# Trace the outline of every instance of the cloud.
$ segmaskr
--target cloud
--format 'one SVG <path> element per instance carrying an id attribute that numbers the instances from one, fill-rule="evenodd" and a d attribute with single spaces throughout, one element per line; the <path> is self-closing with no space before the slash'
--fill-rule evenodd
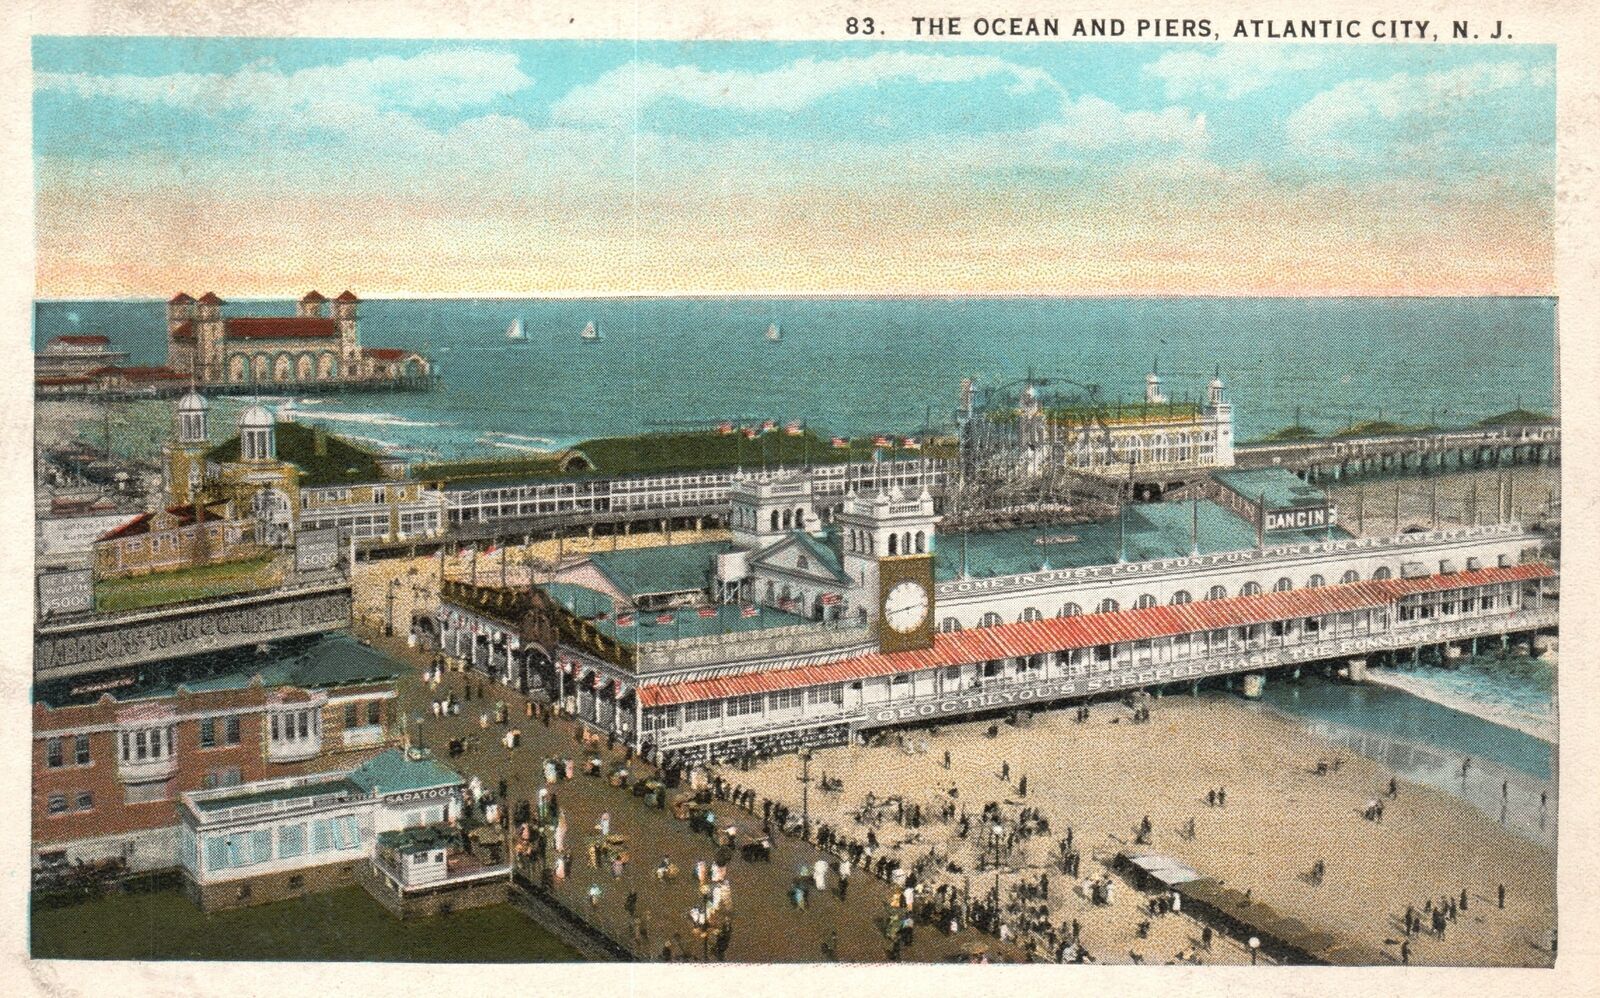
<path id="1" fill-rule="evenodd" d="M 44 72 L 36 75 L 37 91 L 60 93 L 84 99 L 107 99 L 203 113 L 243 110 L 282 118 L 296 115 L 326 121 L 355 110 L 463 110 L 492 104 L 532 86 L 533 80 L 522 72 L 515 53 L 465 48 L 433 50 L 408 57 L 384 56 L 285 72 L 269 62 L 258 63 L 227 74 L 172 73 L 157 76 Z"/>
<path id="2" fill-rule="evenodd" d="M 1320 93 L 1288 116 L 1284 124 L 1291 148 L 1310 158 L 1348 161 L 1396 157 L 1420 158 L 1448 147 L 1454 152 L 1468 152 L 1451 141 L 1470 131 L 1482 136 L 1483 100 L 1512 91 L 1547 89 L 1555 82 L 1551 66 L 1532 67 L 1512 62 L 1474 64 L 1423 75 L 1401 72 L 1384 79 L 1349 80 Z M 1536 126 L 1545 120 L 1540 114 L 1523 115 L 1525 123 Z M 1506 123 L 1514 122 L 1514 108 L 1507 107 Z M 1469 118 L 1479 127 L 1470 129 Z"/>
<path id="3" fill-rule="evenodd" d="M 1191 51 L 1170 52 L 1143 68 L 1144 73 L 1162 80 L 1168 99 L 1185 99 L 1197 96 L 1218 96 L 1232 101 L 1271 85 L 1278 76 L 1316 67 L 1325 61 L 1324 52 L 1306 47 L 1247 45 L 1224 45 L 1213 54 Z"/>
<path id="4" fill-rule="evenodd" d="M 608 72 L 592 83 L 574 88 L 551 108 L 556 122 L 611 122 L 630 119 L 636 107 L 642 110 L 661 101 L 677 100 L 707 108 L 749 112 L 796 111 L 829 96 L 849 90 L 902 81 L 922 83 L 962 83 L 991 77 L 1010 78 L 1009 92 L 1019 94 L 1059 88 L 1049 73 L 994 57 L 938 55 L 910 52 L 880 52 L 869 56 L 822 60 L 804 58 L 768 71 L 708 70 L 691 65 L 669 66 L 652 62 L 629 64 Z"/>

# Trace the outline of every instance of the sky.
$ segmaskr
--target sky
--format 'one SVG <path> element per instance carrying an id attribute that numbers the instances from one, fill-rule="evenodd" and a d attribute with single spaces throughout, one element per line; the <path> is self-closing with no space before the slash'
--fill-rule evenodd
<path id="1" fill-rule="evenodd" d="M 1231 45 L 440 41 L 39 37 L 34 40 L 37 293 L 42 297 L 165 297 L 180 289 L 241 298 L 350 286 L 365 295 L 868 294 L 1193 295 L 1509 295 L 1554 293 L 1555 49 L 1545 46 L 1238 44 Z"/>

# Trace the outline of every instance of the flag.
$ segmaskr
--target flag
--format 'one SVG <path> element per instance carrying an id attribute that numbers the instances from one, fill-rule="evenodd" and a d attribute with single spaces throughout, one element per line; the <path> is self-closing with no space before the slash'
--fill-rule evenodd
<path id="1" fill-rule="evenodd" d="M 831 440 L 831 446 L 836 449 L 848 449 L 849 445 L 849 441 L 845 438 L 839 437 L 833 437 Z"/>
<path id="2" fill-rule="evenodd" d="M 884 435 L 879 435 L 874 438 L 874 447 L 891 447 L 891 441 L 889 437 Z"/>
<path id="3" fill-rule="evenodd" d="M 741 618 L 748 619 L 758 616 L 760 609 L 758 605 L 746 605 L 741 607 Z"/>
<path id="4" fill-rule="evenodd" d="M 757 428 L 752 427 L 745 427 L 741 429 L 744 437 L 748 439 L 754 439 L 758 434 Z"/>
<path id="5" fill-rule="evenodd" d="M 802 435 L 802 425 L 798 422 L 790 422 L 785 426 L 784 431 L 786 435 L 795 436 Z"/>
<path id="6" fill-rule="evenodd" d="M 821 604 L 829 606 L 838 605 L 842 599 L 841 595 L 837 593 L 826 593 L 821 596 Z"/>
<path id="7" fill-rule="evenodd" d="M 617 627 L 624 627 L 633 626 L 635 622 L 635 618 L 632 613 L 619 615 L 615 622 Z"/>
<path id="8" fill-rule="evenodd" d="M 716 432 L 721 435 L 730 435 L 734 433 L 735 428 L 732 422 L 726 421 L 719 424 L 716 429 Z"/>
<path id="9" fill-rule="evenodd" d="M 612 685 L 613 691 L 618 694 L 622 692 L 623 685 L 621 679 L 612 679 Z"/>
<path id="10" fill-rule="evenodd" d="M 675 615 L 671 613 L 662 613 L 657 616 L 656 621 L 657 624 L 664 625 L 672 624 L 675 619 Z"/>
<path id="11" fill-rule="evenodd" d="M 761 426 L 761 432 L 764 433 L 771 432 L 778 426 L 774 420 L 768 419 L 763 422 Z"/>
<path id="12" fill-rule="evenodd" d="M 463 558 L 467 557 L 470 549 L 468 546 L 463 546 L 458 549 L 457 556 L 459 558 Z"/>
<path id="13" fill-rule="evenodd" d="M 921 445 L 918 439 L 914 437 L 907 437 L 902 439 L 902 448 L 909 450 L 916 450 L 920 449 Z"/>
<path id="14" fill-rule="evenodd" d="M 698 615 L 702 618 L 710 618 L 715 617 L 719 614 L 717 608 L 712 606 L 703 606 L 698 609 Z"/>
<path id="15" fill-rule="evenodd" d="M 484 549 L 483 554 L 487 556 L 495 553 L 499 550 L 498 546 L 492 544 Z"/>

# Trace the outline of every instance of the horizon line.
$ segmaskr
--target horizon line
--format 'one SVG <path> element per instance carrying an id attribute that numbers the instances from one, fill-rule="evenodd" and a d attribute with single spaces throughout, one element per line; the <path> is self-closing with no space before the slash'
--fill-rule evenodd
<path id="1" fill-rule="evenodd" d="M 875 300 L 953 299 L 1119 300 L 1130 299 L 1247 300 L 1254 299 L 1382 299 L 1405 300 L 1436 299 L 1560 299 L 1558 292 L 1530 293 L 1503 292 L 1447 293 L 1311 292 L 1216 293 L 1171 293 L 1149 292 L 1106 293 L 1061 293 L 1006 291 L 863 292 L 855 291 L 722 291 L 582 292 L 409 292 L 382 291 L 360 294 L 360 300 L 576 300 L 717 299 L 721 298 Z M 34 303 L 101 302 L 166 302 L 171 295 L 92 295 L 34 295 Z M 299 296 L 253 293 L 237 294 L 236 301 L 297 301 Z"/>

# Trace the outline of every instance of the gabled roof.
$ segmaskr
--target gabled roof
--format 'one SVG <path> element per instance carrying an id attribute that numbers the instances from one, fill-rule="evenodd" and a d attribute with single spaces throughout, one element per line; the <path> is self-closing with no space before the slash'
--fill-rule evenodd
<path id="1" fill-rule="evenodd" d="M 301 298 L 301 302 L 314 303 L 322 303 L 327 301 L 328 299 L 317 291 L 314 288 Z"/>
<path id="2" fill-rule="evenodd" d="M 213 292 L 208 291 L 197 301 L 201 304 L 212 305 L 221 305 L 226 303 Z"/>
<path id="3" fill-rule="evenodd" d="M 874 653 L 829 663 L 640 688 L 639 695 L 643 707 L 661 706 L 862 679 L 970 663 L 1122 643 L 1382 607 L 1407 595 L 1553 577 L 1554 569 L 1540 562 L 1413 578 L 1352 583 L 1115 612 L 1086 614 L 935 634 L 930 649 L 890 653 Z"/>
<path id="4" fill-rule="evenodd" d="M 180 291 L 169 300 L 168 304 L 184 304 L 191 303 L 195 301 L 193 297 L 182 291 Z"/>
<path id="5" fill-rule="evenodd" d="M 242 317 L 225 320 L 225 335 L 230 338 L 251 339 L 267 339 L 332 338 L 338 335 L 337 323 L 331 318 L 294 316 L 290 317 Z"/>
<path id="6" fill-rule="evenodd" d="M 791 547 L 799 547 L 817 570 L 807 569 L 795 569 L 815 575 L 829 576 L 841 584 L 848 584 L 851 580 L 843 570 L 839 554 L 825 542 L 803 531 L 792 531 L 782 539 L 768 546 L 751 559 L 756 563 L 770 563 L 772 556 Z"/>
<path id="7" fill-rule="evenodd" d="M 354 294 L 346 288 L 334 301 L 343 302 L 358 302 L 360 299 Z"/>

